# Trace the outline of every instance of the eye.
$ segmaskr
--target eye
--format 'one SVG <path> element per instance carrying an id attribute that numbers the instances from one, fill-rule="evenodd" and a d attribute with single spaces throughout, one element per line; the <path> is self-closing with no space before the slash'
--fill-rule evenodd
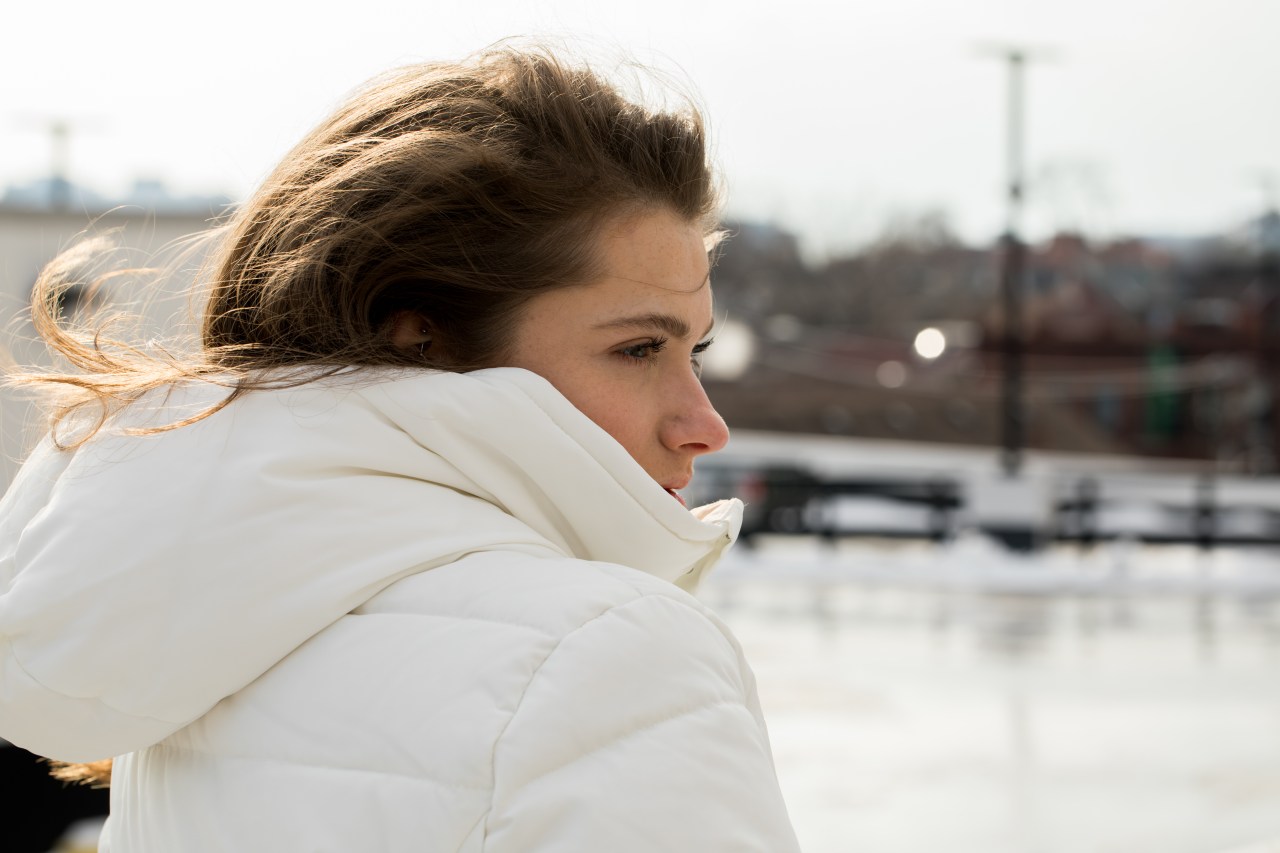
<path id="1" fill-rule="evenodd" d="M 651 359 L 665 348 L 668 342 L 666 338 L 652 338 L 647 340 L 627 345 L 616 351 L 619 355 L 634 363 L 643 363 Z"/>
<path id="2" fill-rule="evenodd" d="M 714 338 L 697 344 L 693 349 L 691 360 L 694 367 L 695 374 L 700 377 L 702 372 L 702 357 L 707 350 L 714 342 Z"/>

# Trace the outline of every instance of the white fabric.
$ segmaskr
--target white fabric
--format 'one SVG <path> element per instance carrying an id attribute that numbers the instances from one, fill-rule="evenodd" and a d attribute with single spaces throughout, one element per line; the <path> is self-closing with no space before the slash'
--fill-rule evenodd
<path id="1" fill-rule="evenodd" d="M 226 391 L 197 384 L 173 391 L 159 405 L 137 407 L 75 453 L 38 448 L 0 505 L 0 736 L 42 755 L 79 762 L 117 755 L 107 836 L 113 853 L 161 851 L 790 851 L 796 846 L 778 788 L 752 676 L 730 631 L 687 592 L 736 536 L 742 506 L 730 500 L 689 513 L 647 475 L 623 449 L 534 373 L 501 368 L 467 374 L 356 372 L 293 389 L 250 393 L 208 418 L 175 430 L 139 436 L 127 432 L 202 410 Z"/>

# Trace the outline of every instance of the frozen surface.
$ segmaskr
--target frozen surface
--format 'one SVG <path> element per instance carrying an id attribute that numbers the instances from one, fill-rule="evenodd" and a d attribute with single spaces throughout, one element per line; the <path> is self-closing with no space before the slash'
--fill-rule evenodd
<path id="1" fill-rule="evenodd" d="M 736 554 L 703 595 L 735 629 L 757 671 L 781 780 L 803 848 L 808 853 L 1024 853 L 1135 853 L 1219 853 L 1280 837 L 1280 623 L 1273 583 L 1280 561 L 1275 552 L 1220 552 L 1207 558 L 1191 549 L 1149 549 L 1119 544 L 1090 553 L 1060 552 L 1032 559 L 1011 556 L 982 541 L 967 541 L 939 551 L 925 545 L 822 547 L 814 543 L 779 541 Z M 1099 579 L 1084 591 L 1047 582 L 1059 575 Z"/>

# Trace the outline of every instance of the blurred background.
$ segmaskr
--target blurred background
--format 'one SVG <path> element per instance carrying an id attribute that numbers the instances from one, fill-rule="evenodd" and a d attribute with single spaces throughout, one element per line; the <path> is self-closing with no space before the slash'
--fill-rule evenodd
<path id="1" fill-rule="evenodd" d="M 734 434 L 728 450 L 700 465 L 689 500 L 738 495 L 748 502 L 744 539 L 703 593 L 737 631 L 758 674 L 782 786 L 805 851 L 1004 853 L 1159 850 L 1168 853 L 1280 850 L 1280 412 L 1280 110 L 1280 6 L 1267 0 L 1135 0 L 787 3 L 553 0 L 452 5 L 369 0 L 358 7 L 292 7 L 235 0 L 200 8 L 129 0 L 114 4 L 69 3 L 8 9 L 0 72 L 0 304 L 7 358 L 40 361 L 22 312 L 37 270 L 81 235 L 114 231 L 133 263 L 147 262 L 242 199 L 308 129 L 367 77 L 403 62 L 460 56 L 509 35 L 552 37 L 592 56 L 626 55 L 694 91 L 709 118 L 726 187 L 726 242 L 713 280 L 722 321 L 703 379 Z M 91 850 L 106 794 L 63 790 L 21 749 L 0 747 L 0 847 L 8 851 Z M 0 392 L 0 485 L 7 484 L 37 430 L 25 400 Z M 147 307 L 149 329 L 164 334 L 191 312 L 179 279 Z M 106 308 L 139 295 L 83 289 L 68 298 Z"/>

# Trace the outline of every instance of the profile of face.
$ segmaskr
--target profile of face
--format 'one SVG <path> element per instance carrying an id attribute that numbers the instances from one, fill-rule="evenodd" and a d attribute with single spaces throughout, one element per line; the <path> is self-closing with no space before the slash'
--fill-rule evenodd
<path id="1" fill-rule="evenodd" d="M 709 401 L 699 378 L 699 356 L 707 348 L 714 317 L 708 255 L 700 227 L 661 209 L 624 216 L 606 226 L 600 237 L 601 276 L 589 283 L 538 294 L 523 308 L 505 364 L 541 374 L 581 411 L 618 441 L 654 480 L 673 494 L 689 484 L 695 457 L 721 449 L 729 439 L 726 425 Z"/>
<path id="2" fill-rule="evenodd" d="M 701 228 L 665 210 L 652 210 L 619 217 L 604 227 L 600 237 L 601 275 L 591 282 L 541 293 L 526 303 L 515 325 L 512 341 L 502 365 L 527 369 L 544 377 L 583 413 L 612 436 L 655 481 L 674 495 L 689 483 L 695 457 L 721 449 L 728 440 L 728 430 L 700 384 L 698 363 L 714 321 L 708 256 Z M 407 348 L 423 343 L 420 318 L 404 317 L 394 333 L 398 343 Z"/>

